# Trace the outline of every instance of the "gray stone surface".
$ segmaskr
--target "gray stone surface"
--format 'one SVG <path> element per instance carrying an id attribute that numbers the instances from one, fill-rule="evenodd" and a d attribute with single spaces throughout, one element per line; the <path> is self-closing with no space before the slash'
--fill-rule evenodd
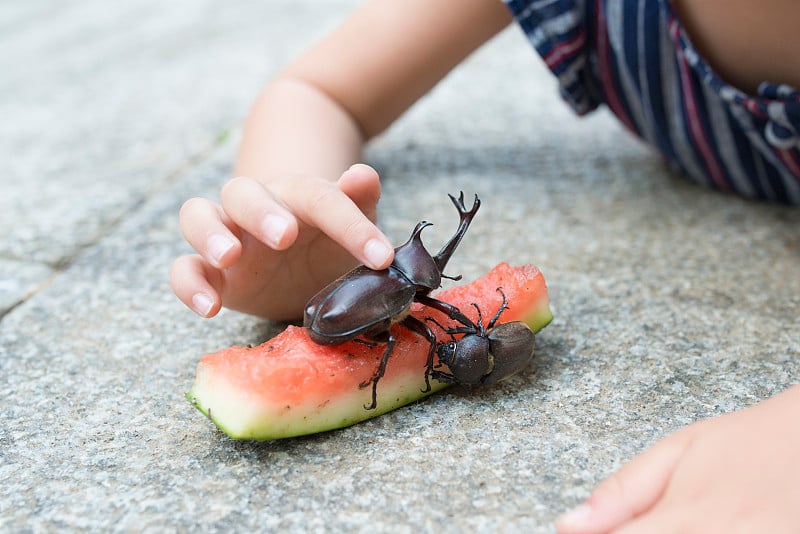
<path id="1" fill-rule="evenodd" d="M 792 384 L 800 369 L 800 275 L 800 211 L 747 202 L 702 190 L 664 172 L 655 156 L 623 132 L 605 112 L 578 120 L 558 101 L 553 82 L 516 30 L 510 30 L 467 62 L 370 148 L 369 160 L 384 172 L 381 224 L 397 242 L 423 217 L 437 223 L 424 238 L 436 247 L 456 225 L 445 193 L 462 189 L 482 196 L 485 204 L 451 266 L 471 278 L 500 261 L 539 263 L 549 283 L 556 320 L 538 337 L 535 365 L 492 390 L 452 389 L 392 413 L 340 431 L 280 442 L 240 443 L 224 437 L 183 399 L 200 355 L 229 345 L 257 342 L 279 331 L 280 326 L 229 312 L 207 322 L 197 318 L 173 298 L 166 279 L 170 260 L 188 248 L 180 240 L 176 213 L 183 200 L 196 194 L 215 196 L 234 156 L 238 125 L 259 85 L 285 60 L 335 22 L 356 2 L 237 2 L 235 10 L 213 2 L 8 2 L 0 8 L 0 159 L 0 229 L 0 531 L 154 531 L 225 530 L 447 532 L 467 531 L 552 532 L 552 518 L 587 495 L 596 482 L 659 438 L 688 423 L 750 405 Z"/>

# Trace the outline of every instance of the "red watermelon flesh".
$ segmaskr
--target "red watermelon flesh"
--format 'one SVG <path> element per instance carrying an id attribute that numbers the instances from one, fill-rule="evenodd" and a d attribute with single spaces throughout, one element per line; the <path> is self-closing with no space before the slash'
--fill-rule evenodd
<path id="1" fill-rule="evenodd" d="M 425 339 L 399 326 L 392 327 L 397 343 L 377 388 L 377 408 L 369 411 L 363 407 L 371 403 L 371 386 L 359 386 L 372 378 L 386 345 L 370 346 L 354 341 L 335 346 L 318 345 L 311 340 L 303 327 L 289 326 L 284 332 L 256 347 L 233 347 L 202 357 L 197 367 L 196 379 L 186 397 L 231 438 L 263 440 L 291 437 L 345 427 L 400 407 L 444 388 L 446 384 L 431 379 L 431 390 L 423 394 L 428 343 Z M 502 298 L 496 288 L 501 287 L 509 302 L 498 322 L 525 321 L 535 333 L 552 321 L 546 285 L 540 270 L 532 265 L 514 267 L 502 262 L 487 274 L 471 283 L 449 288 L 438 293 L 435 297 L 456 306 L 473 319 L 477 321 L 476 302 L 488 322 L 500 307 Z M 441 313 L 415 304 L 411 313 L 422 320 L 431 316 L 445 326 L 453 323 Z M 433 329 L 441 341 L 450 338 L 434 325 Z"/>

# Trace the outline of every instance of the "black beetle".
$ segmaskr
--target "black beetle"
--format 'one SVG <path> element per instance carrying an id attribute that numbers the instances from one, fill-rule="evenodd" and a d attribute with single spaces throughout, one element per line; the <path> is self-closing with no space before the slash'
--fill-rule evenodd
<path id="1" fill-rule="evenodd" d="M 460 224 L 455 233 L 436 255 L 432 256 L 424 247 L 420 237 L 421 231 L 432 223 L 424 221 L 418 223 L 407 242 L 395 249 L 395 257 L 389 268 L 377 272 L 362 265 L 345 274 L 324 288 L 309 300 L 305 308 L 304 323 L 312 340 L 318 344 L 335 345 L 358 338 L 372 342 L 386 343 L 387 347 L 373 378 L 362 384 L 362 388 L 372 383 L 372 404 L 365 409 L 374 409 L 377 404 L 377 383 L 384 374 L 388 360 L 394 348 L 395 340 L 389 329 L 396 322 L 426 338 L 430 344 L 425 379 L 427 392 L 430 388 L 429 378 L 433 370 L 433 363 L 436 346 L 436 337 L 427 325 L 409 314 L 411 304 L 440 286 L 442 278 L 461 279 L 444 276 L 443 270 L 466 232 L 480 205 L 477 194 L 471 209 L 465 209 L 463 191 L 457 200 L 453 195 L 448 195 L 460 214 Z M 439 301 L 427 297 L 428 304 L 438 308 Z"/>
<path id="2" fill-rule="evenodd" d="M 491 385 L 518 372 L 529 364 L 534 355 L 534 334 L 525 323 L 518 321 L 496 324 L 501 314 L 507 307 L 507 299 L 501 288 L 497 288 L 503 299 L 500 308 L 485 328 L 480 308 L 473 302 L 478 314 L 477 325 L 454 306 L 438 301 L 437 308 L 464 325 L 452 328 L 445 328 L 433 319 L 428 318 L 451 336 L 465 334 L 460 338 L 437 345 L 437 352 L 440 364 L 449 367 L 449 372 L 434 370 L 431 375 L 436 379 L 443 382 L 468 385 Z"/>

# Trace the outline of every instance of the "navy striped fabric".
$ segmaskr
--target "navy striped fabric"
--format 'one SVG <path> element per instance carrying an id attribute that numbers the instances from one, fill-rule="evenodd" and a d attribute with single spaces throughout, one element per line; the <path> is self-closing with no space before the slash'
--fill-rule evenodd
<path id="1" fill-rule="evenodd" d="M 504 0 L 529 40 L 558 79 L 562 96 L 578 114 L 586 114 L 603 103 L 632 131 L 661 152 L 671 167 L 705 185 L 745 196 L 790 204 L 800 204 L 800 92 L 790 86 L 765 83 L 760 86 L 757 95 L 749 95 L 723 81 L 695 50 L 668 0 Z"/>

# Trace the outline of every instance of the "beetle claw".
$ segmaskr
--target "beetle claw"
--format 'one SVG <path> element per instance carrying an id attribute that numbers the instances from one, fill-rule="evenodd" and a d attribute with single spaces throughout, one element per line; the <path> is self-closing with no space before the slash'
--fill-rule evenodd
<path id="1" fill-rule="evenodd" d="M 427 393 L 431 391 L 430 377 L 431 377 L 434 372 L 433 368 L 431 367 L 430 369 L 426 369 L 425 378 L 425 389 L 421 390 L 422 393 Z"/>
<path id="2" fill-rule="evenodd" d="M 440 382 L 450 384 L 454 384 L 459 383 L 452 374 L 447 373 L 439 371 L 434 371 L 432 374 L 433 378 Z"/>

